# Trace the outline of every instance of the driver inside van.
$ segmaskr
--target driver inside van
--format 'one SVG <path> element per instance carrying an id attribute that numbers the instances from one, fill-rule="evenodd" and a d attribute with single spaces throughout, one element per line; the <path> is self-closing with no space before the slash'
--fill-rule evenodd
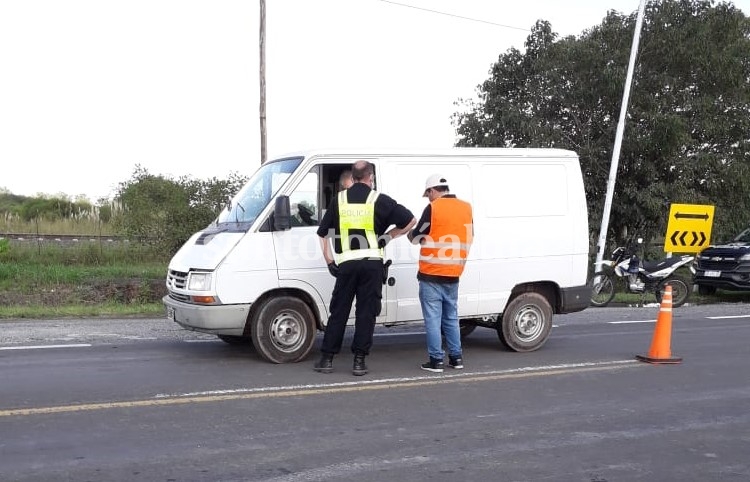
<path id="1" fill-rule="evenodd" d="M 291 226 L 295 227 L 302 226 L 314 226 L 318 224 L 315 214 L 314 208 L 303 202 L 291 204 L 291 216 L 290 218 Z"/>

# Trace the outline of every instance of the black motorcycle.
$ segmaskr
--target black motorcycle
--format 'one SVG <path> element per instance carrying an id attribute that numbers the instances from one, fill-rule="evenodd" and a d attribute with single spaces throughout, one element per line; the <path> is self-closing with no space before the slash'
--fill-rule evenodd
<path id="1" fill-rule="evenodd" d="M 602 264 L 602 270 L 596 273 L 593 279 L 591 305 L 596 306 L 606 306 L 614 297 L 617 278 L 621 279 L 626 292 L 633 293 L 654 293 L 657 302 L 661 302 L 663 292 L 666 285 L 671 285 L 673 294 L 673 307 L 679 307 L 686 302 L 692 290 L 692 283 L 689 279 L 674 274 L 677 269 L 690 264 L 694 260 L 694 256 L 688 255 L 678 255 L 666 258 L 656 262 L 642 261 L 637 255 L 637 250 L 631 241 L 624 246 L 617 247 L 612 254 L 612 260 L 605 260 Z M 642 244 L 642 238 L 637 238 L 637 245 Z"/>

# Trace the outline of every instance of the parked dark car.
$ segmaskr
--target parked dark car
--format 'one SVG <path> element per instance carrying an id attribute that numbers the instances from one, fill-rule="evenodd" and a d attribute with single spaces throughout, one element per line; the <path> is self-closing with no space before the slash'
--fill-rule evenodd
<path id="1" fill-rule="evenodd" d="M 726 290 L 743 291 L 750 291 L 750 227 L 742 232 L 729 243 L 718 245 L 712 245 L 700 252 L 696 258 L 694 284 L 698 286 L 699 293 L 706 295 L 715 293 L 717 288 Z"/>

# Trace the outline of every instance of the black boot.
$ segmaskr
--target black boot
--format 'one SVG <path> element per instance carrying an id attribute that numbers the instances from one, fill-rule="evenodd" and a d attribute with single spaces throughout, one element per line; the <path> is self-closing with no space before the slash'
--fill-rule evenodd
<path id="1" fill-rule="evenodd" d="M 333 354 L 327 353 L 322 353 L 320 358 L 318 362 L 316 362 L 314 366 L 314 370 L 321 373 L 333 373 L 332 359 L 333 361 Z"/>
<path id="2" fill-rule="evenodd" d="M 368 370 L 365 361 L 365 355 L 361 354 L 355 354 L 354 357 L 353 368 L 352 372 L 354 376 L 362 376 L 367 374 Z"/>

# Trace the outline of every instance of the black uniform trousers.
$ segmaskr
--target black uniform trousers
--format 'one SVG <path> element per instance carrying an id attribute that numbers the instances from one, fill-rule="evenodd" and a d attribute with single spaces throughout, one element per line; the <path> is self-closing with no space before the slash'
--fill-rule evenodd
<path id="1" fill-rule="evenodd" d="M 372 344 L 376 317 L 380 314 L 382 296 L 383 262 L 379 259 L 348 260 L 339 265 L 340 270 L 335 283 L 330 305 L 330 315 L 325 331 L 321 352 L 328 354 L 336 354 L 340 352 L 352 303 L 356 295 L 355 324 L 355 331 L 351 349 L 354 354 L 368 355 Z"/>

